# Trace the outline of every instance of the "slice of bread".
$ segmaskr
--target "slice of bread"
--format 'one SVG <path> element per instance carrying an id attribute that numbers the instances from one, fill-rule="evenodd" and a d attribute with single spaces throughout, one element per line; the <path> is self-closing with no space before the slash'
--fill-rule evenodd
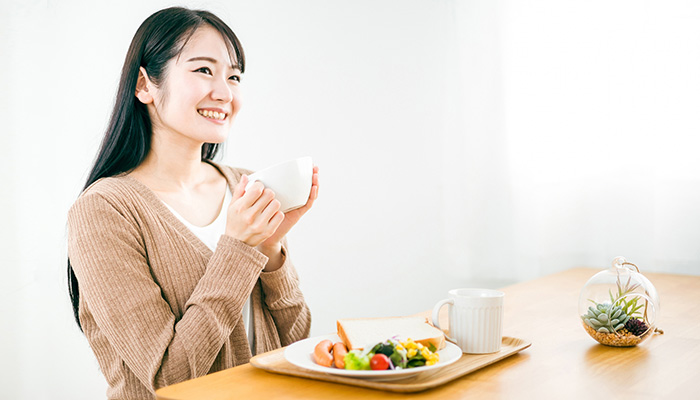
<path id="1" fill-rule="evenodd" d="M 360 349 L 385 341 L 396 336 L 400 340 L 410 339 L 425 346 L 433 345 L 438 349 L 445 348 L 445 337 L 443 332 L 429 323 L 427 317 L 391 317 L 387 318 L 375 318 L 341 319 L 337 320 L 337 328 L 338 334 L 349 350 Z"/>

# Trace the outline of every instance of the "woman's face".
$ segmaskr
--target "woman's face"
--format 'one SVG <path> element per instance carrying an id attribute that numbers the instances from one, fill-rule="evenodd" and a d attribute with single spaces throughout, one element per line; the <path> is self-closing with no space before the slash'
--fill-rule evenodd
<path id="1" fill-rule="evenodd" d="M 228 49 L 221 34 L 209 25 L 197 29 L 185 46 L 179 56 L 169 61 L 166 68 L 164 81 L 160 87 L 148 86 L 154 102 L 148 104 L 154 135 L 173 135 L 177 140 L 186 139 L 198 145 L 202 143 L 222 143 L 227 137 L 233 121 L 241 105 L 239 88 L 241 72 L 231 64 Z"/>

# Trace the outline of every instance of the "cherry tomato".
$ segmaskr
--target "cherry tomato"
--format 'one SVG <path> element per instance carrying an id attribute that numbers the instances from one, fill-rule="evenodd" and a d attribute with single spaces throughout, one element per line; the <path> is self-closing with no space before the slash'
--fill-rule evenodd
<path id="1" fill-rule="evenodd" d="M 387 370 L 389 367 L 390 360 L 389 359 L 386 355 L 379 353 L 373 356 L 370 361 L 370 366 L 372 370 Z"/>

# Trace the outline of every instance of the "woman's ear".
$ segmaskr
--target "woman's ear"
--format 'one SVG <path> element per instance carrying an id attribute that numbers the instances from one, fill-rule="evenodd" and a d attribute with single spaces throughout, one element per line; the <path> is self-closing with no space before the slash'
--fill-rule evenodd
<path id="1" fill-rule="evenodd" d="M 140 66 L 139 71 L 139 75 L 137 80 L 136 91 L 135 96 L 144 104 L 148 104 L 153 102 L 153 97 L 149 90 L 149 86 L 151 86 L 151 83 L 144 68 Z"/>

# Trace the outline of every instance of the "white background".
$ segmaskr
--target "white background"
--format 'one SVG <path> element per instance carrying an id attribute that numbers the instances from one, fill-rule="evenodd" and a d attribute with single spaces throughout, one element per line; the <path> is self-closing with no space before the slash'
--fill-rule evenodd
<path id="1" fill-rule="evenodd" d="M 302 288 L 313 314 L 312 336 L 334 331 L 337 317 L 409 315 L 431 308 L 449 288 L 473 286 L 497 287 L 578 266 L 607 268 L 614 257 L 622 254 L 646 271 L 700 274 L 700 119 L 700 3 L 688 0 L 575 1 L 571 0 L 247 1 L 177 2 L 214 11 L 232 26 L 246 48 L 245 103 L 225 150 L 224 163 L 255 169 L 298 156 L 312 155 L 322 174 L 320 199 L 290 235 L 291 255 L 302 278 Z M 0 386 L 6 399 L 91 399 L 104 397 L 105 384 L 88 345 L 72 320 L 65 279 L 65 213 L 79 193 L 107 123 L 126 50 L 137 27 L 149 15 L 173 2 L 115 1 L 97 6 L 95 2 L 3 0 L 0 6 L 0 242 L 3 257 L 0 289 L 3 320 L 0 329 Z"/>

